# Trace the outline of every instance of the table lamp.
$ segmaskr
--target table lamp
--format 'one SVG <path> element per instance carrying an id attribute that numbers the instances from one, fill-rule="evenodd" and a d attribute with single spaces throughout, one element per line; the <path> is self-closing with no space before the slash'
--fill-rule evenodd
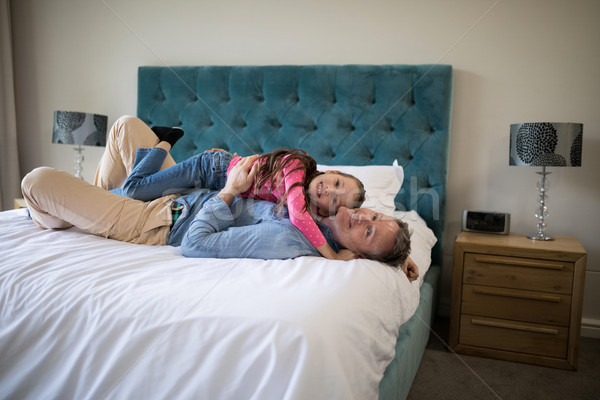
<path id="1" fill-rule="evenodd" d="M 91 146 L 106 146 L 107 116 L 80 112 L 62 111 L 54 111 L 54 124 L 52 140 L 53 143 L 68 144 L 73 144 L 78 146 L 74 148 L 77 152 L 76 157 L 75 176 L 82 179 L 82 163 L 84 159 L 82 155 L 82 145 Z"/>
<path id="2" fill-rule="evenodd" d="M 538 205 L 535 214 L 537 221 L 537 232 L 527 237 L 536 240 L 554 240 L 553 236 L 545 231 L 546 225 L 544 219 L 548 216 L 547 197 L 546 191 L 548 183 L 547 176 L 551 172 L 546 172 L 546 167 L 581 167 L 582 153 L 582 139 L 583 125 L 579 123 L 544 123 L 523 123 L 510 125 L 510 148 L 509 161 L 510 165 L 527 166 L 541 166 L 543 171 L 537 172 L 540 176 L 540 180 L 537 186 L 539 190 Z"/>

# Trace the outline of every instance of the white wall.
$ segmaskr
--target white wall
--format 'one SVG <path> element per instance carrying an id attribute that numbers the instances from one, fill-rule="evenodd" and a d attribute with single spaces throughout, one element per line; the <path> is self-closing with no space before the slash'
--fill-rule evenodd
<path id="1" fill-rule="evenodd" d="M 585 333 L 592 334 L 594 324 L 600 328 L 600 219 L 598 215 L 600 156 L 600 113 L 598 109 L 600 58 L 600 23 L 600 2 L 593 0 L 489 0 L 429 1 L 369 0 L 258 1 L 136 0 L 19 0 L 12 3 L 19 142 L 22 175 L 37 166 L 46 165 L 73 171 L 74 151 L 68 146 L 51 144 L 52 112 L 60 109 L 108 114 L 110 125 L 119 115 L 136 113 L 137 67 L 143 65 L 329 64 L 446 63 L 455 67 L 455 83 L 445 250 L 444 303 L 441 310 L 448 311 L 452 248 L 462 209 L 484 209 L 511 212 L 513 232 L 526 233 L 535 229 L 536 177 L 534 168 L 508 166 L 509 127 L 510 123 L 540 121 L 584 123 L 583 167 L 552 169 L 548 221 L 552 234 L 577 236 L 589 253 L 584 312 Z M 83 175 L 89 181 L 103 149 L 86 147 Z"/>

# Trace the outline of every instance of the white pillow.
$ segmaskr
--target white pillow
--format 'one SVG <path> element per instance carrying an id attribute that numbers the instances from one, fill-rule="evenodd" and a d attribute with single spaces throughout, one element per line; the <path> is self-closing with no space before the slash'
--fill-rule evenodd
<path id="1" fill-rule="evenodd" d="M 393 166 L 376 165 L 368 166 L 340 166 L 318 165 L 317 169 L 323 172 L 330 170 L 336 170 L 353 175 L 363 183 L 366 191 L 366 199 L 362 206 L 364 208 L 368 208 L 387 215 L 391 215 L 395 210 L 395 205 L 394 200 L 401 187 L 404 176 L 402 167 L 395 161 Z"/>
<path id="2" fill-rule="evenodd" d="M 415 210 L 409 211 L 397 211 L 393 213 L 393 217 L 397 218 L 408 224 L 411 232 L 411 249 L 410 256 L 419 269 L 419 277 L 415 282 L 420 287 L 423 281 L 423 279 L 431 264 L 431 251 L 437 241 L 437 239 L 433 232 L 427 225 L 425 221 L 421 218 Z"/>

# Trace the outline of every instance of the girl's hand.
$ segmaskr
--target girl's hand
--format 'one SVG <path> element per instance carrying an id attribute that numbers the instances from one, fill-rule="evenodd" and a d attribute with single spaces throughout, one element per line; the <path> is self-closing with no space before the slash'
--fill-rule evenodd
<path id="1" fill-rule="evenodd" d="M 350 260 L 356 259 L 359 257 L 353 251 L 346 249 L 341 249 L 337 254 L 336 259 L 339 260 L 349 261 Z"/>
<path id="2" fill-rule="evenodd" d="M 351 250 L 346 249 L 342 249 L 337 253 L 326 243 L 321 246 L 316 248 L 322 256 L 328 259 L 335 260 L 339 260 L 348 261 L 359 257 Z"/>

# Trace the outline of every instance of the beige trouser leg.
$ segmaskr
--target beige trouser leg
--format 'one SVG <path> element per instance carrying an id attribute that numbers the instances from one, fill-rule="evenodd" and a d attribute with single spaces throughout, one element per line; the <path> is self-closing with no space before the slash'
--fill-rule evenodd
<path id="1" fill-rule="evenodd" d="M 154 147 L 158 142 L 158 138 L 150 128 L 142 121 L 135 117 L 129 116 L 125 116 L 118 119 L 111 128 L 107 142 L 106 148 L 97 169 L 93 184 L 107 190 L 110 190 L 121 187 L 133 168 L 137 148 L 147 148 Z M 175 164 L 175 160 L 168 154 L 163 164 L 161 170 L 171 166 Z"/>
<path id="2" fill-rule="evenodd" d="M 144 202 L 116 195 L 65 172 L 46 167 L 34 169 L 22 180 L 22 191 L 32 218 L 39 225 L 44 228 L 63 229 L 73 225 L 92 233 L 108 238 L 135 243 L 157 245 L 165 245 L 172 221 L 171 206 L 173 196 L 166 196 L 150 202 Z"/>

